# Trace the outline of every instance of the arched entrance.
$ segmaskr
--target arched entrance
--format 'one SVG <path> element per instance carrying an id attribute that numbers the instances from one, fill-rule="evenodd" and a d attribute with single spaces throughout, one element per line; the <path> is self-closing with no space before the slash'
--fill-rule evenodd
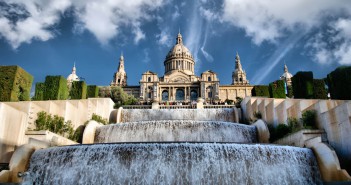
<path id="1" fill-rule="evenodd" d="M 169 94 L 167 90 L 164 90 L 162 93 L 162 101 L 168 101 L 169 99 Z"/>
<path id="2" fill-rule="evenodd" d="M 197 100 L 198 96 L 198 94 L 196 90 L 191 90 L 190 95 L 190 99 L 193 100 Z"/>
<path id="3" fill-rule="evenodd" d="M 183 101 L 185 96 L 184 90 L 182 89 L 177 89 L 176 92 L 176 101 Z"/>

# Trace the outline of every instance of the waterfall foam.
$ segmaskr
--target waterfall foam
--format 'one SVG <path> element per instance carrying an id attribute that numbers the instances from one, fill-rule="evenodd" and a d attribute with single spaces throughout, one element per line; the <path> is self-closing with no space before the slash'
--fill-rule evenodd
<path id="1" fill-rule="evenodd" d="M 37 150 L 32 156 L 29 170 L 30 176 L 25 178 L 25 183 L 46 184 L 278 184 L 322 184 L 315 157 L 310 149 L 284 146 L 278 146 L 251 144 L 243 144 L 169 143 L 165 144 L 155 143 L 130 143 L 128 144 L 102 144 L 59 147 Z"/>
<path id="2" fill-rule="evenodd" d="M 257 134 L 256 127 L 247 125 L 217 121 L 203 121 L 181 120 L 162 120 L 158 121 L 148 121 L 132 122 L 109 125 L 98 127 L 95 134 L 95 143 L 127 142 L 226 142 L 249 143 L 253 143 L 257 142 Z"/>
<path id="3" fill-rule="evenodd" d="M 152 120 L 191 120 L 212 121 L 218 121 L 235 122 L 234 113 L 234 109 L 230 108 L 224 108 L 222 109 L 123 109 L 122 114 L 121 122 L 149 121 Z"/>

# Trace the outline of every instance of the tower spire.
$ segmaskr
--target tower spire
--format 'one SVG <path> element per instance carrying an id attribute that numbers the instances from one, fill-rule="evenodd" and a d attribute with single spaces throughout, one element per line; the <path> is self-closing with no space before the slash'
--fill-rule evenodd
<path id="1" fill-rule="evenodd" d="M 242 65 L 241 67 L 240 57 L 237 51 L 236 52 L 235 62 L 236 66 L 235 64 L 235 70 L 237 70 L 242 71 Z"/>
<path id="2" fill-rule="evenodd" d="M 180 28 L 179 31 L 177 38 L 177 42 L 175 43 L 179 44 L 183 44 L 182 41 L 182 36 L 180 32 Z"/>

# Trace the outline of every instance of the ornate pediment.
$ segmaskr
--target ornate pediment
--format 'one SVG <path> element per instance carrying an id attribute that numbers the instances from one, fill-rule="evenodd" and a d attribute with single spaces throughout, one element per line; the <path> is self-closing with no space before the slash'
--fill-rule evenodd
<path id="1" fill-rule="evenodd" d="M 179 83 L 189 82 L 189 80 L 183 77 L 174 77 L 176 78 L 172 78 L 170 81 L 170 82 Z"/>

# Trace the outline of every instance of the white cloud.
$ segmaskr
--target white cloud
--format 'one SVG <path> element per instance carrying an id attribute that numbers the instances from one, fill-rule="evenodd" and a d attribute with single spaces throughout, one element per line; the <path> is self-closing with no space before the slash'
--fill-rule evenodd
<path id="1" fill-rule="evenodd" d="M 11 8 L 5 10 L 0 16 L 0 35 L 5 38 L 14 49 L 18 48 L 22 43 L 31 43 L 33 39 L 35 40 L 46 41 L 54 37 L 55 35 L 52 29 L 60 20 L 61 15 L 71 4 L 69 0 L 53 1 L 44 1 L 28 0 L 26 1 L 12 0 L 5 1 L 6 5 L 3 5 Z M 18 19 L 14 19 L 6 13 L 12 14 L 16 14 L 20 17 Z"/>
<path id="2" fill-rule="evenodd" d="M 296 32 L 304 32 L 313 36 L 308 41 L 305 48 L 311 50 L 307 53 L 311 55 L 313 60 L 321 64 L 329 64 L 336 61 L 341 64 L 351 64 L 350 58 L 351 38 L 351 1 L 347 0 L 329 1 L 331 0 L 283 0 L 285 1 L 277 0 L 255 1 L 241 0 L 224 0 L 223 11 L 220 21 L 227 22 L 236 27 L 244 29 L 246 35 L 252 38 L 252 42 L 258 45 L 265 41 L 278 44 L 280 38 L 285 38 L 289 35 Z M 346 19 L 335 20 L 342 16 Z M 328 25 L 328 31 L 322 26 Z"/>
<path id="3" fill-rule="evenodd" d="M 349 11 L 351 10 L 351 5 L 350 1 L 346 0 L 333 1 L 327 0 L 311 0 L 307 1 L 303 0 L 283 0 L 285 1 L 277 0 L 255 1 L 239 0 L 224 0 L 222 19 L 239 28 L 243 28 L 248 36 L 252 37 L 254 43 L 258 45 L 262 43 L 263 41 L 276 42 L 278 38 L 284 36 L 285 31 L 296 31 L 297 28 L 307 30 L 320 25 L 326 16 Z"/>
<path id="4" fill-rule="evenodd" d="M 340 19 L 330 22 L 326 30 L 321 31 L 309 40 L 306 45 L 306 48 L 310 49 L 310 54 L 313 60 L 321 64 L 330 64 L 336 61 L 338 63 L 344 65 L 351 65 L 351 19 L 340 18 Z"/>
<path id="5" fill-rule="evenodd" d="M 172 44 L 172 38 L 169 33 L 165 30 L 161 30 L 161 32 L 160 33 L 156 35 L 157 41 L 158 44 L 162 46 L 165 46 L 170 47 Z"/>
<path id="6" fill-rule="evenodd" d="M 22 43 L 30 43 L 34 40 L 46 41 L 55 37 L 56 30 L 54 30 L 55 25 L 59 23 L 63 14 L 68 8 L 73 7 L 76 23 L 73 29 L 74 32 L 79 34 L 86 30 L 92 33 L 100 43 L 107 44 L 111 39 L 115 37 L 122 31 L 119 29 L 123 26 L 129 28 L 134 36 L 134 43 L 137 44 L 140 40 L 145 39 L 145 35 L 141 28 L 142 22 L 151 20 L 153 19 L 152 12 L 164 5 L 163 0 L 135 0 L 131 1 L 119 0 L 56 0 L 5 0 L 0 10 L 0 36 L 6 39 L 14 49 L 18 48 Z M 18 17 L 13 17 L 14 13 Z"/>
<path id="7" fill-rule="evenodd" d="M 145 38 L 145 34 L 143 32 L 140 28 L 142 21 L 148 21 L 153 19 L 151 12 L 162 6 L 164 4 L 162 0 L 132 0 L 134 1 L 117 0 L 113 1 L 109 0 L 101 0 L 99 1 L 95 0 L 85 1 L 81 0 L 79 1 L 74 1 L 76 8 L 76 13 L 79 17 L 79 21 L 84 28 L 95 35 L 98 40 L 103 44 L 107 44 L 110 40 L 118 35 L 121 26 L 126 26 L 131 28 L 131 31 L 134 35 L 134 43 L 137 44 L 141 40 Z"/>

